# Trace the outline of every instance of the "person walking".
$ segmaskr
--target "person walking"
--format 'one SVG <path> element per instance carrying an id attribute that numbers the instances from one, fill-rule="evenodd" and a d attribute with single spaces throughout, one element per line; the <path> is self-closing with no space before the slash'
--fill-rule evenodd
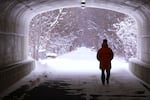
<path id="1" fill-rule="evenodd" d="M 97 59 L 100 63 L 99 68 L 100 66 L 101 74 L 101 80 L 103 85 L 105 85 L 105 80 L 107 81 L 107 84 L 109 84 L 110 73 L 111 67 L 111 61 L 113 58 L 114 54 L 111 48 L 109 48 L 107 43 L 107 39 L 104 39 L 102 44 L 102 48 L 99 49 L 97 53 Z M 107 75 L 106 78 L 106 80 L 105 77 L 105 70 Z"/>

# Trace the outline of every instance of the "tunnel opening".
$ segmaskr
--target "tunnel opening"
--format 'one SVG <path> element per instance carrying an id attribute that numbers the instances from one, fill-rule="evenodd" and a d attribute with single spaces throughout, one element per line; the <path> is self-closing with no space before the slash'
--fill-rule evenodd
<path id="1" fill-rule="evenodd" d="M 102 41 L 104 38 L 108 39 L 110 49 L 111 47 L 116 57 L 117 58 L 122 59 L 128 62 L 129 58 L 134 57 L 136 57 L 137 46 L 136 45 L 136 38 L 137 30 L 136 21 L 131 17 L 122 13 L 104 9 L 94 8 L 88 7 L 90 8 L 83 9 L 76 7 L 72 8 L 63 8 L 45 12 L 37 15 L 34 17 L 30 23 L 29 36 L 29 56 L 33 58 L 38 61 L 47 60 L 45 59 L 54 58 L 59 58 L 59 56 L 62 56 L 67 53 L 72 52 L 78 49 L 79 48 L 85 47 L 96 52 L 101 46 Z M 78 54 L 79 58 L 76 59 L 80 59 L 80 54 L 79 56 Z M 95 58 L 92 59 L 96 60 Z M 95 57 L 96 53 L 94 56 Z"/>

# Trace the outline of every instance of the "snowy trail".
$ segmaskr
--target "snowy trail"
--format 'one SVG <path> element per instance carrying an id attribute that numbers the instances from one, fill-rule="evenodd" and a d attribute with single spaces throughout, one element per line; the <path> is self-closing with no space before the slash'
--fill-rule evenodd
<path id="1" fill-rule="evenodd" d="M 41 60 L 40 62 L 43 64 L 48 64 L 46 65 L 50 66 L 51 70 L 58 72 L 65 73 L 72 73 L 74 72 L 78 74 L 84 74 L 95 73 L 99 73 L 99 63 L 96 58 L 96 52 L 84 47 L 80 48 L 78 48 L 78 49 L 70 53 L 62 55 L 63 56 L 58 57 L 55 59 L 51 59 Z M 112 61 L 112 72 L 114 72 L 124 69 L 128 70 L 128 63 L 121 59 L 116 57 Z"/>
<path id="2" fill-rule="evenodd" d="M 75 99 L 70 99 L 72 100 L 134 100 L 150 100 L 150 91 L 140 84 L 140 82 L 132 75 L 128 69 L 128 63 L 120 59 L 116 58 L 112 61 L 112 69 L 111 73 L 110 84 L 105 86 L 104 87 L 101 83 L 100 76 L 99 63 L 96 59 L 95 55 L 97 53 L 89 49 L 83 47 L 83 48 L 76 49 L 78 50 L 72 52 L 56 58 L 57 59 L 51 59 L 41 60 L 39 64 L 38 62 L 36 68 L 31 74 L 24 78 L 9 89 L 8 90 L 10 93 L 9 96 L 5 97 L 4 100 L 8 99 L 11 95 L 18 98 L 15 100 L 30 100 L 31 98 L 35 100 L 44 100 L 36 97 L 40 96 L 44 98 L 46 96 L 46 100 L 51 99 L 57 99 L 64 98 L 69 100 L 69 99 L 73 97 Z M 21 95 L 21 96 L 17 94 L 21 92 L 19 91 L 21 90 L 23 91 Z M 50 90 L 42 90 L 45 87 Z M 21 89 L 23 88 L 21 86 L 27 87 L 25 89 Z M 16 90 L 16 92 L 12 92 L 10 91 Z M 35 92 L 38 94 L 33 94 Z M 48 96 L 47 93 L 46 91 L 48 91 Z M 79 98 L 77 99 L 75 98 L 77 97 Z M 55 94 L 52 93 L 54 92 Z M 56 94 L 59 93 L 61 94 Z"/>

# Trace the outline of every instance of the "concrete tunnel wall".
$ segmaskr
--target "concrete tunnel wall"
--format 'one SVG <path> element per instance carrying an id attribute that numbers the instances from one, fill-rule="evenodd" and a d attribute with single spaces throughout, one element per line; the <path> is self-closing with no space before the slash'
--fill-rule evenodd
<path id="1" fill-rule="evenodd" d="M 68 1 L 70 0 L 21 0 L 23 1 L 17 0 L 1 0 L 0 3 L 0 57 L 0 83 L 1 81 L 0 92 L 1 92 L 8 87 L 32 71 L 34 67 L 34 61 L 27 58 L 28 34 L 30 21 L 31 21 L 33 17 L 42 12 L 48 11 L 56 9 L 63 7 L 81 7 L 80 0 Z M 86 7 L 93 7 L 107 9 L 116 11 L 127 14 L 133 17 L 137 21 L 139 32 L 137 35 L 137 47 L 138 45 L 137 52 L 138 53 L 137 58 L 130 59 L 130 68 L 132 72 L 146 83 L 150 84 L 150 80 L 149 76 L 150 70 L 150 20 L 150 1 L 146 0 L 92 0 L 88 0 L 86 4 Z"/>

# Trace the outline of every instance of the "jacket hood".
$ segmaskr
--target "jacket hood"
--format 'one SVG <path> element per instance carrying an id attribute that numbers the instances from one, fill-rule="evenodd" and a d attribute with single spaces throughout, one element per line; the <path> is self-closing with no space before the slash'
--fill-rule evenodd
<path id="1" fill-rule="evenodd" d="M 108 48 L 108 44 L 104 42 L 103 44 L 102 42 L 102 48 Z"/>

